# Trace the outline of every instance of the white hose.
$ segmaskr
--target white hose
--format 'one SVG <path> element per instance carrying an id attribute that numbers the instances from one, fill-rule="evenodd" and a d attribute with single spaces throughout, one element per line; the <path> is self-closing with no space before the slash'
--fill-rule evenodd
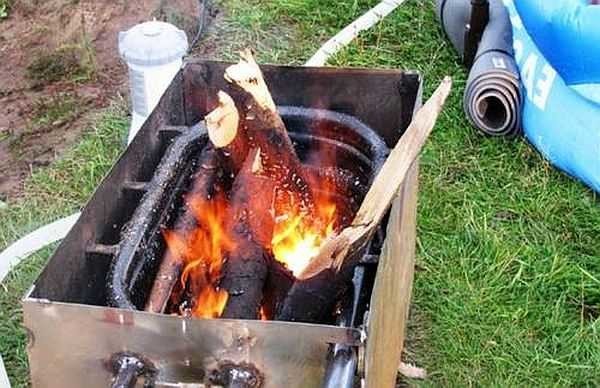
<path id="1" fill-rule="evenodd" d="M 342 48 L 349 44 L 353 40 L 363 31 L 368 30 L 384 18 L 402 4 L 406 0 L 383 0 L 375 6 L 343 29 L 323 45 L 305 64 L 305 66 L 324 66 L 328 59 L 334 55 Z"/>
<path id="2" fill-rule="evenodd" d="M 64 238 L 81 214 L 79 212 L 46 225 L 20 239 L 11 245 L 0 254 L 0 284 L 13 266 L 15 266 L 21 261 L 33 253 L 52 243 Z M 323 66 L 331 56 L 347 45 L 363 31 L 368 30 L 388 15 L 406 0 L 383 0 L 378 4 L 350 24 L 329 40 L 306 62 L 304 66 Z M 0 388 L 10 388 L 10 384 L 0 355 Z"/>
<path id="3" fill-rule="evenodd" d="M 63 239 L 68 232 L 75 223 L 79 217 L 81 213 L 76 213 L 46 225 L 23 237 L 11 245 L 0 253 L 0 284 L 11 269 L 24 259 L 33 253 L 52 243 Z"/>
<path id="4" fill-rule="evenodd" d="M 52 243 L 63 239 L 78 219 L 81 213 L 76 213 L 46 225 L 23 237 L 11 245 L 0 253 L 0 284 L 12 268 L 25 258 L 46 246 Z M 11 386 L 8 377 L 1 355 L 0 356 L 0 388 L 10 388 Z"/>
<path id="5" fill-rule="evenodd" d="M 0 387 L 5 388 L 10 388 L 10 382 L 9 382 L 6 370 L 1 355 L 0 357 Z"/>

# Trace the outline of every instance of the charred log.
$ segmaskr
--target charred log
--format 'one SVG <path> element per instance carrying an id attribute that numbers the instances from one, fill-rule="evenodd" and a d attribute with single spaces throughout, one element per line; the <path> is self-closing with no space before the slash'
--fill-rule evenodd
<path id="1" fill-rule="evenodd" d="M 275 320 L 288 321 L 294 321 L 312 323 L 330 321 L 337 300 L 344 290 L 342 285 L 333 287 L 330 284 L 336 280 L 336 275 L 333 270 L 327 269 L 309 279 L 295 282 L 290 289 L 288 294 L 280 304 L 277 312 L 275 316 Z"/>
<path id="2" fill-rule="evenodd" d="M 270 263 L 267 281 L 264 291 L 263 306 L 264 314 L 267 319 L 273 319 L 275 316 L 278 308 L 283 305 L 283 303 L 290 289 L 294 283 L 295 279 L 291 271 L 286 268 L 283 264 L 276 260 L 274 260 Z"/>
<path id="3" fill-rule="evenodd" d="M 166 249 L 165 254 L 159 268 L 145 307 L 146 311 L 159 313 L 163 312 L 176 284 L 179 279 L 185 263 L 185 255 L 186 247 L 182 246 L 176 249 L 171 246 Z M 223 179 L 219 164 L 219 158 L 213 147 L 207 145 L 202 152 L 199 162 L 199 167 L 192 179 L 192 184 L 187 198 L 194 197 L 209 201 L 222 189 Z M 185 209 L 178 217 L 175 222 L 171 233 L 178 233 L 183 241 L 187 241 L 189 236 L 198 226 L 198 221 L 190 205 L 186 203 Z"/>
<path id="4" fill-rule="evenodd" d="M 291 197 L 293 204 L 308 215 L 314 215 L 314 200 L 307 178 L 285 127 L 266 84 L 261 71 L 249 50 L 245 50 L 240 54 L 241 58 L 240 62 L 227 68 L 225 74 L 225 79 L 242 90 L 241 101 L 237 101 L 237 105 L 240 111 L 240 118 L 244 130 L 247 135 L 249 143 L 252 148 L 260 148 L 263 167 L 266 174 L 279 183 L 280 188 L 286 191 Z"/>
<path id="5" fill-rule="evenodd" d="M 274 182 L 268 177 L 264 176 L 259 149 L 250 152 L 234 182 L 232 189 L 228 231 L 233 239 L 235 245 L 227 255 L 224 263 L 221 287 L 228 291 L 229 296 L 222 317 L 226 318 L 247 319 L 255 319 L 259 317 L 259 312 L 263 296 L 263 288 L 267 278 L 269 265 L 272 260 L 269 250 L 274 224 L 273 214 Z"/>
<path id="6" fill-rule="evenodd" d="M 286 296 L 279 304 L 275 317 L 276 320 L 312 323 L 332 322 L 335 314 L 335 308 L 342 296 L 346 294 L 352 285 L 353 267 L 347 267 L 340 271 L 330 268 L 324 270 L 310 278 L 304 279 L 297 279 L 289 290 Z M 353 252 L 353 256 L 360 257 L 365 253 L 366 247 Z"/>
<path id="7" fill-rule="evenodd" d="M 263 287 L 267 277 L 268 267 L 271 258 L 264 248 L 254 240 L 245 240 L 240 242 L 235 252 L 229 256 L 228 260 L 224 264 L 224 275 L 220 286 L 228 292 L 228 298 L 227 303 L 221 317 L 223 318 L 246 319 L 258 319 L 261 303 L 263 296 Z M 245 238 L 246 231 L 239 231 L 240 237 Z"/>

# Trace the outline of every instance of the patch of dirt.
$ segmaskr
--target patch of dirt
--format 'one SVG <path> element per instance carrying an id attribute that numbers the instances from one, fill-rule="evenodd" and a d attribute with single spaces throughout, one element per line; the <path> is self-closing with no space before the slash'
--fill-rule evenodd
<path id="1" fill-rule="evenodd" d="M 171 22 L 186 30 L 191 39 L 195 34 L 202 7 L 198 0 L 125 0 L 105 1 L 75 0 L 14 0 L 9 18 L 0 22 L 0 130 L 0 201 L 17 197 L 22 193 L 24 181 L 34 167 L 48 164 L 74 143 L 85 128 L 92 112 L 106 106 L 115 95 L 128 93 L 126 67 L 119 57 L 117 47 L 117 34 L 136 24 L 154 18 Z"/>

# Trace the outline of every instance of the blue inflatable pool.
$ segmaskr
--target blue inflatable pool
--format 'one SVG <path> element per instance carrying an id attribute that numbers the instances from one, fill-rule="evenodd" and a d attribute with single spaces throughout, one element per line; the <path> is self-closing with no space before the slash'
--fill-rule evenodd
<path id="1" fill-rule="evenodd" d="M 523 105 L 523 129 L 529 141 L 554 164 L 569 174 L 580 179 L 595 190 L 600 192 L 600 5 L 590 5 L 590 0 L 503 0 L 511 18 L 515 56 L 526 93 Z"/>

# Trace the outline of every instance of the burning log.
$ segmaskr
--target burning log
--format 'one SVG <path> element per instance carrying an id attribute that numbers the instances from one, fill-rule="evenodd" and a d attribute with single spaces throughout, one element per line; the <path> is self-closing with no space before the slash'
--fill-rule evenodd
<path id="1" fill-rule="evenodd" d="M 296 154 L 292 143 L 263 77 L 261 70 L 255 61 L 250 50 L 246 50 L 240 53 L 241 59 L 238 63 L 227 68 L 225 72 L 225 79 L 242 90 L 243 101 L 237 101 L 241 111 L 241 120 L 250 145 L 261 150 L 261 158 L 265 173 L 278 183 L 281 189 L 291 196 L 293 205 L 310 216 L 314 216 L 314 200 L 302 165 Z"/>
<path id="2" fill-rule="evenodd" d="M 446 77 L 431 97 L 415 115 L 412 122 L 391 153 L 376 177 L 351 225 L 327 241 L 321 246 L 319 254 L 313 258 L 309 264 L 297 278 L 276 316 L 278 320 L 304 321 L 311 322 L 321 320 L 330 312 L 337 296 L 343 291 L 350 279 L 353 269 L 377 227 L 386 213 L 412 164 L 419 154 L 421 149 L 434 126 L 437 118 L 451 89 L 451 79 Z M 306 300 L 310 300 L 310 308 L 305 308 Z"/>
<path id="3" fill-rule="evenodd" d="M 303 281 L 296 280 L 288 292 L 287 296 L 279 303 L 275 316 L 275 320 L 286 321 L 296 321 L 314 323 L 329 321 L 328 316 L 334 309 L 335 304 L 341 295 L 346 289 L 345 284 L 336 281 L 341 278 L 333 269 L 327 268 L 309 279 Z"/>
<path id="4" fill-rule="evenodd" d="M 178 244 L 174 241 L 181 241 L 172 239 L 171 246 L 168 246 L 159 268 L 145 308 L 146 311 L 162 313 L 185 264 L 185 258 L 189 249 L 186 243 Z M 194 198 L 202 200 L 210 200 L 220 190 L 221 182 L 219 159 L 213 147 L 205 147 L 199 161 L 199 168 L 192 178 L 192 186 L 187 198 Z M 183 241 L 187 240 L 187 236 L 197 227 L 197 216 L 187 200 L 188 203 L 184 211 L 175 222 L 172 233 L 178 233 L 184 236 Z"/>
<path id="5" fill-rule="evenodd" d="M 259 317 L 259 312 L 263 298 L 263 290 L 272 258 L 269 250 L 274 226 L 273 204 L 275 192 L 275 184 L 269 177 L 264 175 L 260 149 L 254 149 L 247 157 L 233 184 L 231 195 L 231 206 L 228 218 L 229 224 L 228 231 L 234 242 L 232 249 L 228 252 L 223 268 L 223 276 L 220 284 L 229 294 L 228 300 L 222 315 L 225 318 L 248 319 L 255 319 Z"/>

